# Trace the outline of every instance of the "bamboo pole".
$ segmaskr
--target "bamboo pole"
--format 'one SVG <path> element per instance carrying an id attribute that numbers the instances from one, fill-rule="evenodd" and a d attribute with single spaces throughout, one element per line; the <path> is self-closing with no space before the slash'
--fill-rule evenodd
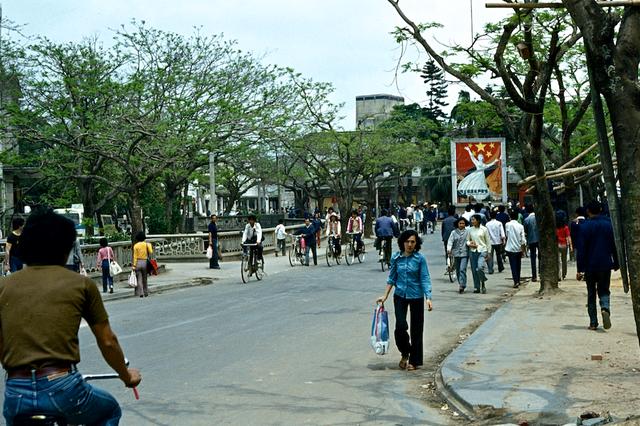
<path id="1" fill-rule="evenodd" d="M 555 170 L 560 170 L 564 169 L 573 164 L 574 164 L 585 156 L 592 150 L 598 146 L 598 143 L 596 142 L 589 147 L 571 160 L 561 166 L 557 169 Z"/>
<path id="2" fill-rule="evenodd" d="M 501 8 L 524 9 L 550 8 L 555 9 L 565 8 L 564 4 L 555 2 L 548 2 L 544 3 L 486 3 L 485 8 Z M 596 1 L 597 5 L 604 7 L 613 7 L 636 6 L 640 6 L 640 0 L 615 0 L 611 1 Z"/>

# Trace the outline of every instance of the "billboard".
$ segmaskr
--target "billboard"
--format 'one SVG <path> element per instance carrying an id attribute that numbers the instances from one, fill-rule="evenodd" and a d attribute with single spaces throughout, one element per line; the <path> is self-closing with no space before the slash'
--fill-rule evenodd
<path id="1" fill-rule="evenodd" d="M 465 205 L 471 202 L 507 202 L 506 142 L 504 138 L 477 138 L 475 139 L 456 139 L 451 141 L 452 181 L 452 202 L 456 205 Z"/>

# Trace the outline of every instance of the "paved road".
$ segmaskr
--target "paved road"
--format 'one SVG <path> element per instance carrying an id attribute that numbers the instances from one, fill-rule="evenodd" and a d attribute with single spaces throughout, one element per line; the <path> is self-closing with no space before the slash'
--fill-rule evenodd
<path id="1" fill-rule="evenodd" d="M 373 301 L 383 290 L 386 277 L 371 256 L 362 264 L 327 268 L 323 258 L 317 267 L 299 267 L 268 275 L 261 283 L 223 283 L 168 292 L 141 299 L 114 300 L 107 305 L 113 326 L 133 365 L 142 369 L 144 380 L 140 389 L 141 401 L 134 401 L 130 391 L 123 389 L 119 382 L 104 382 L 104 387 L 114 392 L 124 406 L 123 425 L 295 424 L 449 424 L 453 420 L 447 413 L 429 405 L 422 385 L 432 381 L 431 366 L 458 341 L 462 330 L 489 316 L 486 308 L 499 301 L 509 285 L 504 272 L 488 283 L 488 295 L 457 294 L 457 287 L 442 275 L 441 243 L 434 233 L 428 236 L 423 252 L 427 255 L 434 283 L 434 311 L 427 315 L 425 336 L 426 368 L 414 373 L 397 370 L 399 355 L 394 347 L 391 354 L 381 357 L 374 354 L 368 344 Z M 84 328 L 81 335 L 82 372 L 101 372 L 107 370 L 88 329 Z"/>

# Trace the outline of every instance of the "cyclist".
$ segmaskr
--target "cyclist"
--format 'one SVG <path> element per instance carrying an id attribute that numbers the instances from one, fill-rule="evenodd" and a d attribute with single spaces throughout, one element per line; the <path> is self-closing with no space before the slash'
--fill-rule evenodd
<path id="1" fill-rule="evenodd" d="M 393 237 L 397 232 L 396 228 L 397 224 L 394 223 L 388 210 L 384 209 L 382 211 L 383 216 L 376 219 L 375 226 L 376 243 L 375 244 L 376 249 L 380 250 L 383 240 L 387 241 L 385 253 L 383 254 L 384 258 L 389 259 L 391 258 L 392 241 Z M 383 260 L 382 254 L 380 260 Z"/>
<path id="2" fill-rule="evenodd" d="M 262 260 L 262 255 L 263 249 L 262 245 L 263 237 L 261 226 L 258 222 L 255 215 L 248 215 L 248 221 L 243 232 L 242 244 L 258 244 L 255 248 L 255 253 L 258 260 Z M 244 247 L 243 250 L 246 255 L 248 247 Z"/>
<path id="3" fill-rule="evenodd" d="M 353 233 L 353 238 L 356 243 L 356 253 L 359 253 L 363 244 L 361 238 L 364 229 L 363 226 L 362 218 L 358 216 L 357 210 L 353 210 L 349 219 L 347 227 L 347 233 Z"/>
<path id="4" fill-rule="evenodd" d="M 335 251 L 338 256 L 341 254 L 341 225 L 337 213 L 330 213 L 326 228 L 326 236 L 329 237 L 333 234 L 334 239 L 334 243 Z"/>
<path id="5" fill-rule="evenodd" d="M 85 382 L 75 366 L 80 360 L 78 337 L 81 318 L 87 322 L 106 362 L 114 369 L 127 387 L 136 387 L 142 379 L 138 369 L 128 369 L 118 339 L 110 327 L 108 315 L 97 287 L 92 280 L 63 268 L 76 238 L 74 222 L 50 211 L 34 213 L 29 217 L 21 237 L 22 258 L 28 267 L 5 278 L 0 284 L 0 353 L 2 365 L 6 372 L 4 414 L 7 425 L 13 425 L 15 416 L 40 413 L 63 418 L 70 424 L 92 424 L 117 425 L 121 416 L 119 404 L 112 395 Z"/>
<path id="6" fill-rule="evenodd" d="M 308 218 L 305 218 L 305 226 L 302 228 L 297 230 L 294 234 L 298 235 L 302 235 L 305 241 L 305 262 L 306 266 L 309 266 L 309 251 L 311 250 L 313 254 L 314 265 L 317 265 L 317 257 L 316 234 L 317 230 L 315 225 L 310 222 L 312 221 Z"/>

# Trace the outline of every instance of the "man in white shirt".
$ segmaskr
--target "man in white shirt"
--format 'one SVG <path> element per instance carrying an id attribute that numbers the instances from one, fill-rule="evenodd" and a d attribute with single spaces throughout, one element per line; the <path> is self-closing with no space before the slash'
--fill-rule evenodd
<path id="1" fill-rule="evenodd" d="M 262 259 L 262 254 L 263 250 L 262 243 L 262 232 L 261 225 L 257 221 L 256 215 L 248 215 L 248 221 L 243 232 L 242 244 L 257 244 L 256 249 L 257 259 Z M 242 249 L 246 252 L 247 248 Z"/>
<path id="2" fill-rule="evenodd" d="M 502 248 L 505 241 L 505 233 L 503 225 L 500 221 L 497 220 L 497 211 L 491 211 L 490 214 L 491 219 L 486 226 L 490 238 L 491 246 L 488 264 L 489 274 L 494 274 L 494 253 L 497 260 L 498 268 L 498 272 L 502 272 L 504 270 L 502 254 Z"/>
<path id="3" fill-rule="evenodd" d="M 471 205 L 472 204 L 468 204 L 465 208 L 465 212 L 461 215 L 468 221 L 466 222 L 471 222 L 471 217 L 475 214 L 476 214 Z"/>
<path id="4" fill-rule="evenodd" d="M 472 273 L 474 284 L 474 293 L 486 293 L 485 283 L 487 279 L 485 273 L 487 263 L 489 254 L 489 250 L 491 245 L 489 235 L 486 227 L 481 225 L 481 216 L 476 214 L 471 217 L 471 226 L 469 231 L 467 244 L 471 250 L 470 255 Z"/>
<path id="5" fill-rule="evenodd" d="M 286 243 L 286 229 L 284 225 L 284 220 L 279 218 L 278 224 L 275 229 L 275 235 L 277 244 L 275 252 L 275 256 L 277 257 L 280 250 L 283 257 L 285 255 Z"/>
<path id="6" fill-rule="evenodd" d="M 506 237 L 505 251 L 509 259 L 509 263 L 514 283 L 512 287 L 518 288 L 520 284 L 521 264 L 521 260 L 526 250 L 527 241 L 526 240 L 524 228 L 518 221 L 518 212 L 512 209 L 509 213 L 511 220 L 505 225 Z"/>

